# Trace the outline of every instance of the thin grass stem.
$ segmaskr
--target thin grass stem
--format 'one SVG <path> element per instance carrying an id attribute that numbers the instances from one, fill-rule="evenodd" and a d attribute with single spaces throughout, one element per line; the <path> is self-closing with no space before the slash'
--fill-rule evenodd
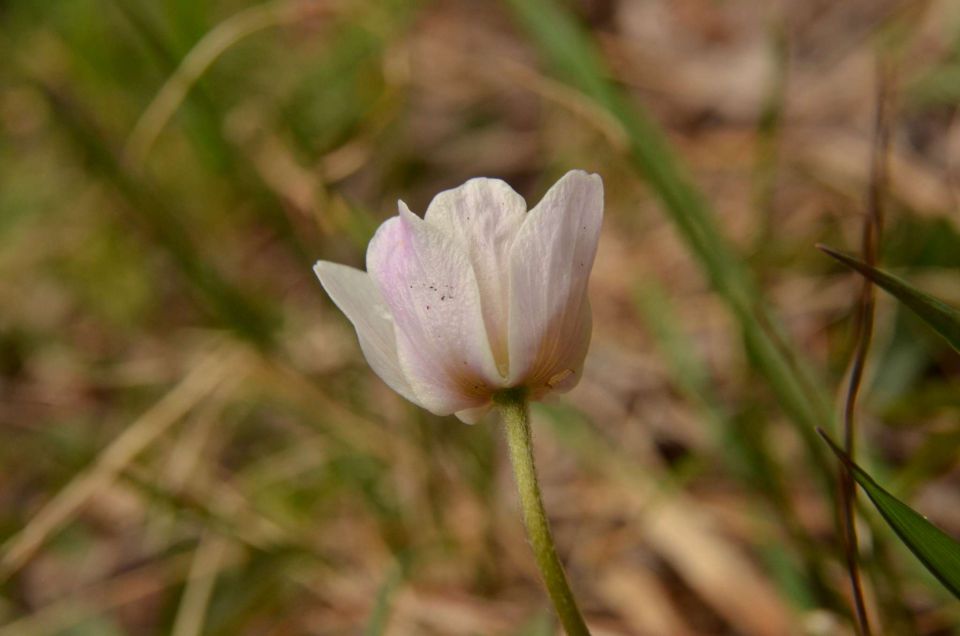
<path id="1" fill-rule="evenodd" d="M 878 72 L 877 105 L 874 124 L 874 139 L 867 196 L 867 214 L 864 221 L 861 247 L 865 262 L 871 267 L 875 267 L 883 219 L 882 208 L 882 193 L 886 179 L 886 159 L 888 139 L 888 116 L 886 107 L 889 82 L 887 73 L 882 66 Z M 844 450 L 851 459 L 855 459 L 856 443 L 856 405 L 863 378 L 867 358 L 873 335 L 875 307 L 875 289 L 871 279 L 863 278 L 856 314 L 856 345 L 844 408 Z M 854 510 L 856 498 L 855 480 L 849 470 L 844 468 L 840 483 L 845 556 L 854 604 L 858 635 L 868 636 L 872 634 L 864 597 L 858 558 L 858 540 Z"/>

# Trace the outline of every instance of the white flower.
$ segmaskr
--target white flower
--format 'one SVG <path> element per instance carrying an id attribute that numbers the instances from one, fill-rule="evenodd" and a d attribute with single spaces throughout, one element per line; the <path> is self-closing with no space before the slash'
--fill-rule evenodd
<path id="1" fill-rule="evenodd" d="M 435 196 L 422 220 L 399 201 L 399 215 L 384 221 L 369 244 L 366 257 L 367 272 L 323 260 L 314 269 L 327 293 L 354 325 L 365 357 L 380 378 L 405 398 L 440 416 L 455 413 L 463 422 L 474 423 L 491 407 L 494 394 L 508 388 L 523 387 L 530 399 L 539 399 L 551 391 L 566 391 L 578 384 L 591 333 L 591 313 L 586 291 L 603 215 L 603 188 L 600 176 L 573 170 L 560 179 L 528 214 L 525 200 L 503 181 L 479 177 Z"/>

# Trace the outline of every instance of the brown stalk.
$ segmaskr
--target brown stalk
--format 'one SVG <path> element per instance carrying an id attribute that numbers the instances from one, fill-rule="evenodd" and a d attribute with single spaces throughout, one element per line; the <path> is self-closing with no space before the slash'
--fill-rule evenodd
<path id="1" fill-rule="evenodd" d="M 867 192 L 866 213 L 861 238 L 862 259 L 873 268 L 877 263 L 877 252 L 883 224 L 883 192 L 887 179 L 887 152 L 889 141 L 889 102 L 890 71 L 881 60 L 878 70 L 877 91 L 870 173 Z M 844 450 L 851 459 L 855 459 L 856 441 L 856 405 L 863 378 L 866 361 L 873 335 L 875 307 L 875 289 L 872 281 L 863 277 L 856 313 L 856 343 L 844 408 Z M 868 636 L 872 633 L 865 604 L 858 560 L 858 542 L 854 507 L 856 495 L 855 482 L 849 468 L 844 466 L 841 472 L 840 491 L 844 537 L 844 552 L 851 585 L 857 623 L 857 631 L 860 636 Z"/>

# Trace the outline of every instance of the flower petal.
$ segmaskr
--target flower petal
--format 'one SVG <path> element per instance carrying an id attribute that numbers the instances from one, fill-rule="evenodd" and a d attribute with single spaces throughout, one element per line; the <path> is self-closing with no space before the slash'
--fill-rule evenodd
<path id="1" fill-rule="evenodd" d="M 432 200 L 425 215 L 425 220 L 458 240 L 465 250 L 472 265 L 480 292 L 482 313 L 492 351 L 502 375 L 506 376 L 508 367 L 509 259 L 510 248 L 526 214 L 526 201 L 506 183 L 500 179 L 475 178 L 456 188 L 442 192 Z"/>
<path id="2" fill-rule="evenodd" d="M 377 375 L 390 387 L 411 402 L 420 403 L 403 373 L 399 362 L 392 318 L 373 280 L 367 273 L 360 270 L 330 262 L 320 261 L 313 268 L 322 285 L 333 301 L 354 325 L 364 356 Z"/>
<path id="3" fill-rule="evenodd" d="M 489 403 L 482 406 L 458 411 L 455 414 L 458 419 L 467 424 L 476 424 L 492 407 L 492 403 Z"/>
<path id="4" fill-rule="evenodd" d="M 491 351 L 481 312 L 480 294 L 470 261 L 458 241 L 437 227 L 417 217 L 401 202 L 399 216 L 387 220 L 378 230 L 367 250 L 367 267 L 394 319 L 400 365 L 420 402 L 430 411 L 442 415 L 483 405 L 502 382 Z"/>
<path id="5" fill-rule="evenodd" d="M 511 248 L 510 304 L 509 318 L 510 386 L 521 384 L 534 390 L 546 388 L 569 389 L 578 382 L 590 337 L 591 321 L 587 292 L 587 284 L 594 260 L 603 214 L 603 188 L 600 176 L 572 170 L 559 180 L 527 216 Z"/>

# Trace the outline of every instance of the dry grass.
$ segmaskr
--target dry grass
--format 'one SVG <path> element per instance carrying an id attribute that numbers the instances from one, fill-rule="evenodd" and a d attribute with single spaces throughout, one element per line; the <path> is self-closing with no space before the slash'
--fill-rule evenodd
<path id="1" fill-rule="evenodd" d="M 524 535 L 496 418 L 471 427 L 420 411 L 389 391 L 364 363 L 351 328 L 314 281 L 309 265 L 319 258 L 361 265 L 366 242 L 400 197 L 421 213 L 434 193 L 477 175 L 504 177 L 533 203 L 566 168 L 582 167 L 605 177 L 607 213 L 591 291 L 596 326 L 585 377 L 576 391 L 534 409 L 534 429 L 546 503 L 571 579 L 595 634 L 710 635 L 853 634 L 849 593 L 828 479 L 764 362 L 748 347 L 735 290 L 717 293 L 717 276 L 657 196 L 656 177 L 636 167 L 636 130 L 552 64 L 547 48 L 521 16 L 528 2 L 185 2 L 11 1 L 2 6 L 0 102 L 0 634 L 555 634 Z M 614 82 L 663 129 L 742 271 L 757 282 L 746 304 L 773 308 L 788 360 L 801 362 L 840 412 L 858 283 L 812 248 L 817 241 L 855 250 L 865 211 L 878 59 L 896 68 L 882 262 L 950 301 L 960 303 L 959 128 L 960 15 L 954 2 L 608 1 L 562 3 L 601 50 Z M 960 532 L 958 358 L 882 295 L 860 408 L 860 458 L 884 483 L 956 537 Z M 868 608 L 878 634 L 960 634 L 960 610 L 865 505 L 859 523 Z"/>

